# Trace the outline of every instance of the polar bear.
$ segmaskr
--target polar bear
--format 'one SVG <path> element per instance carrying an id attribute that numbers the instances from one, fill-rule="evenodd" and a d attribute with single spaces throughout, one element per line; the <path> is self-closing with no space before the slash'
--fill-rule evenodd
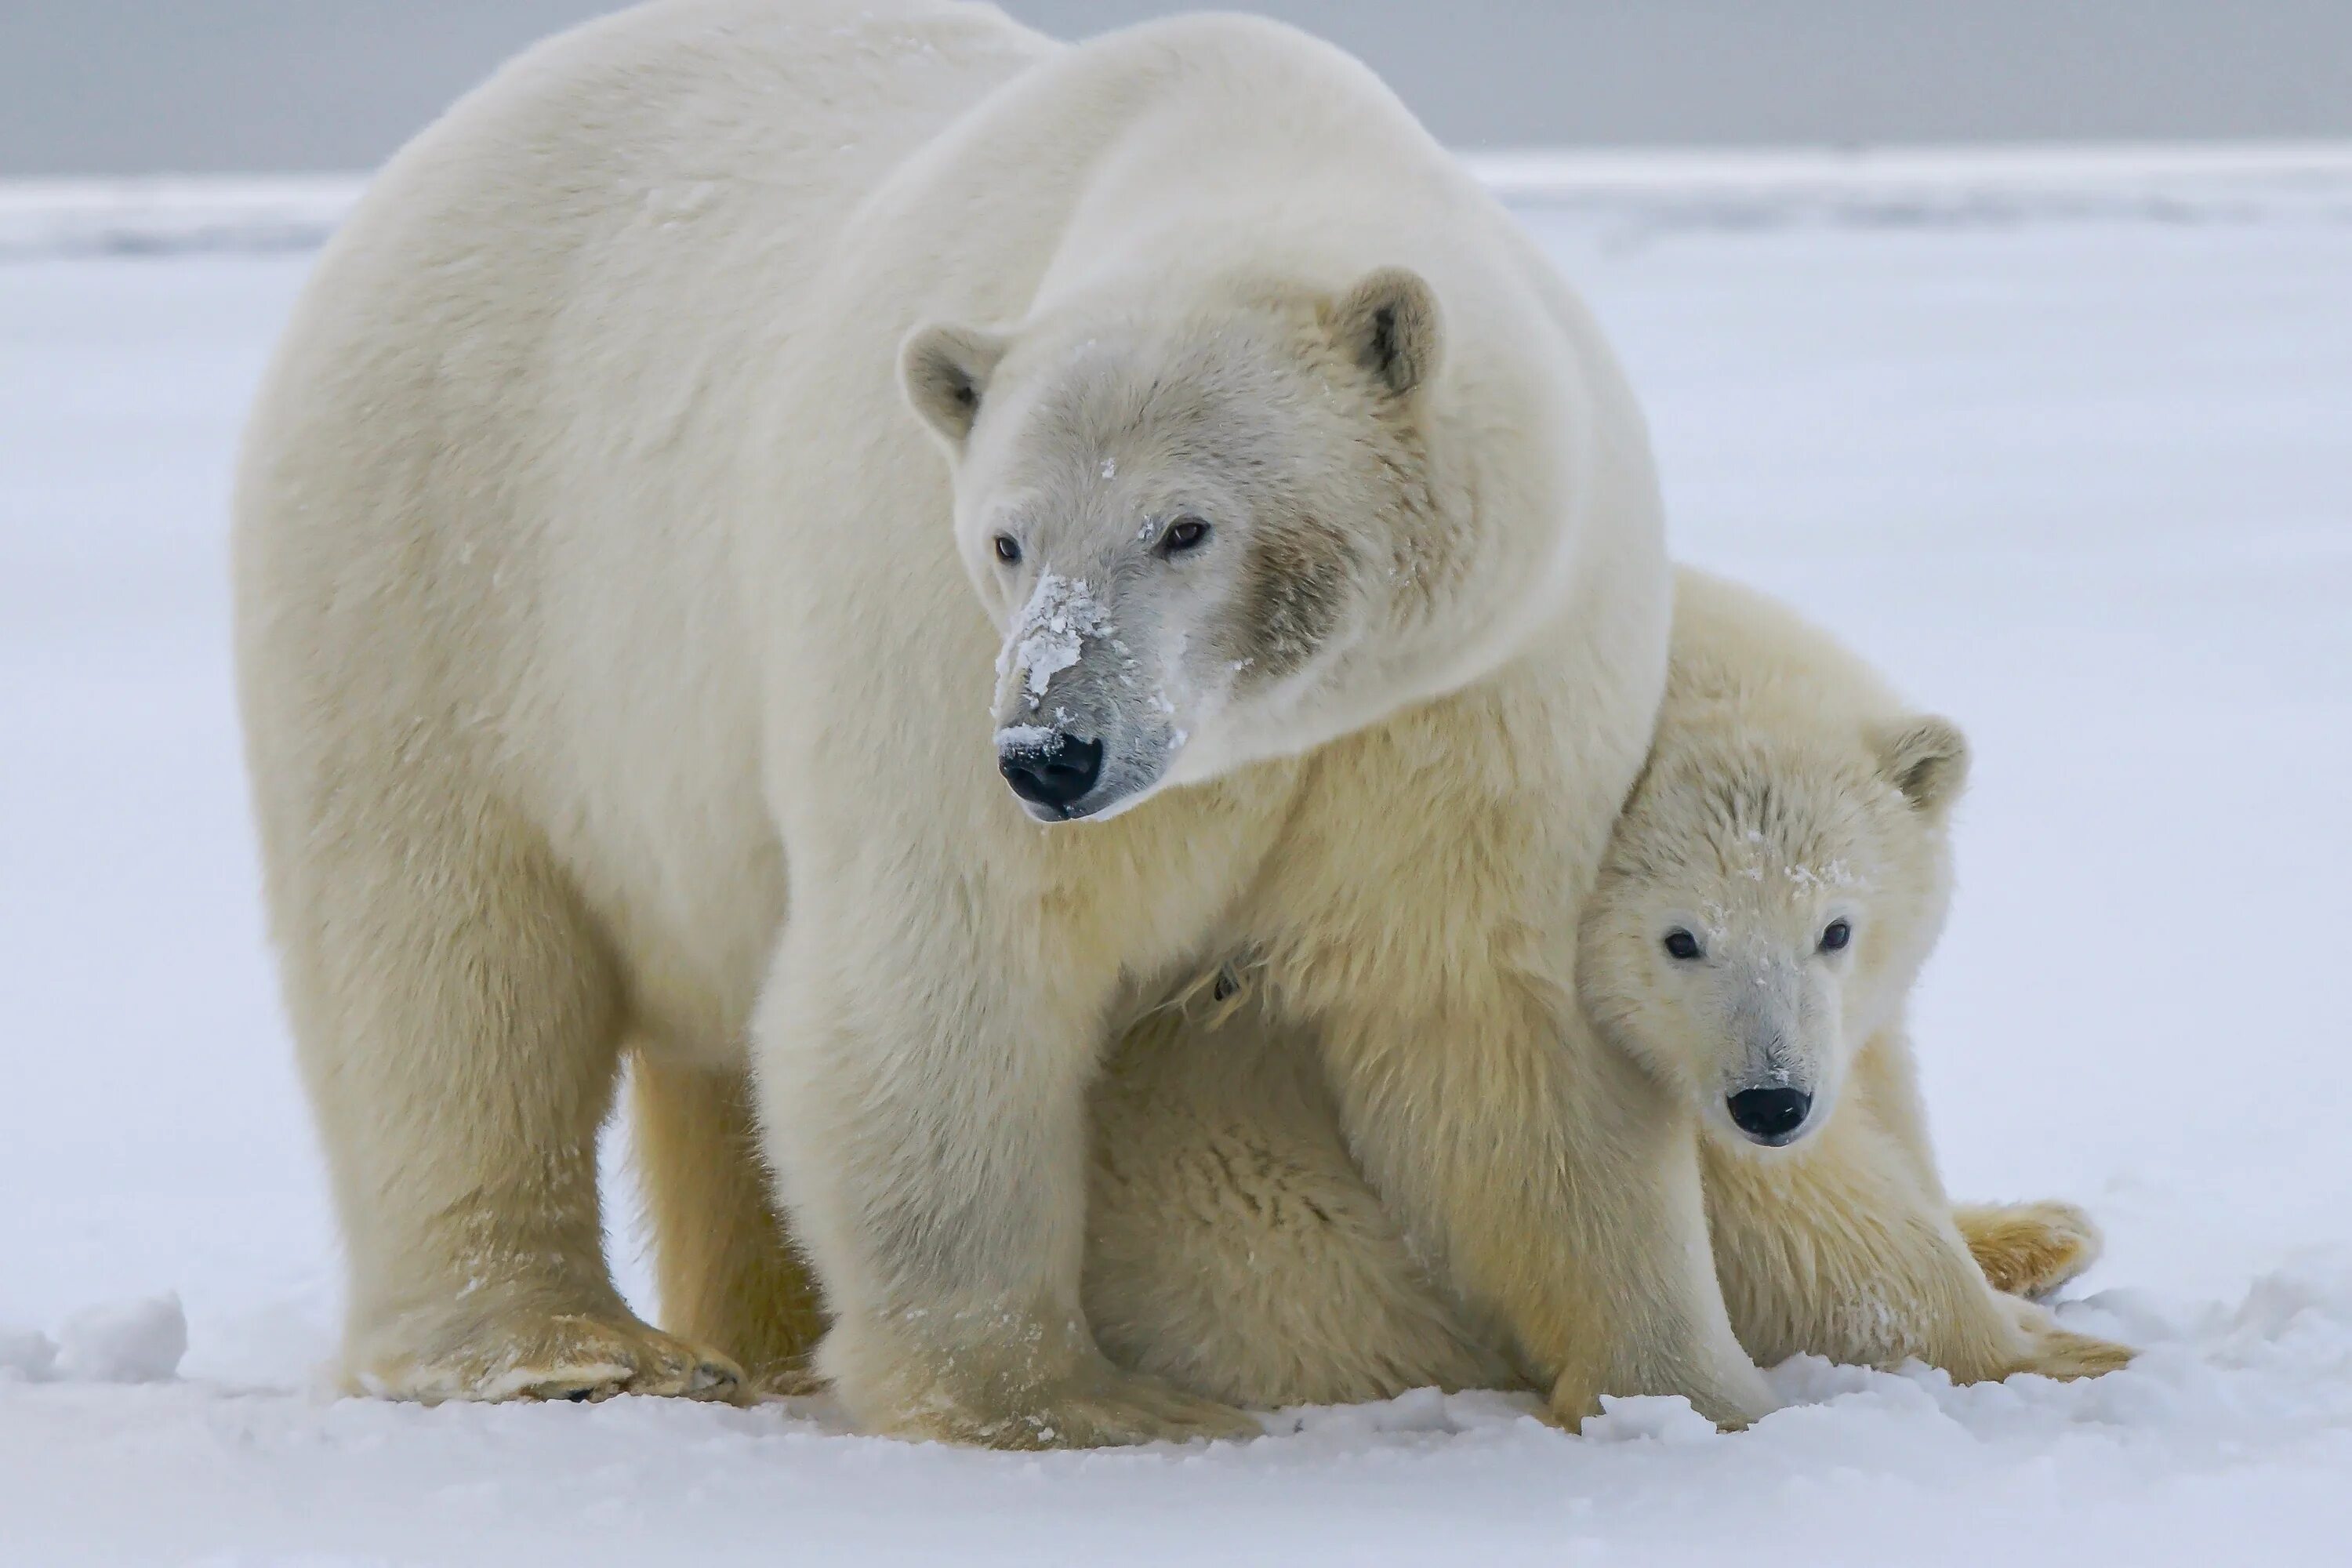
<path id="1" fill-rule="evenodd" d="M 397 155 L 324 253 L 265 382 L 240 464 L 235 542 L 240 687 L 273 931 L 350 1262 L 344 1363 L 357 1386 L 411 1399 L 723 1392 L 803 1363 L 827 1311 L 817 1367 L 869 1430 L 1005 1445 L 1079 1445 L 1254 1430 L 1238 1413 L 1109 1362 L 1081 1310 L 1089 1082 L 1138 1006 L 1238 937 L 1267 956 L 1292 1015 L 1334 1044 L 1324 1064 L 1351 1148 L 1416 1247 L 1574 1419 L 1607 1393 L 1681 1393 L 1728 1423 L 1768 1404 L 1713 1279 L 1690 1110 L 1584 1023 L 1570 984 L 1577 920 L 1664 686 L 1670 584 L 1643 421 L 1598 330 L 1532 244 L 1360 65 L 1291 29 L 1232 16 L 1160 22 L 1066 48 L 977 5 L 675 0 L 598 22 L 526 54 Z M 624 1058 L 636 1062 L 669 1332 L 627 1310 L 601 1257 L 595 1141 Z M 756 1138 L 785 1214 L 733 1156 Z M 761 1246 L 784 1221 L 814 1269 Z"/>
<path id="2" fill-rule="evenodd" d="M 1966 742 L 1949 722 L 1907 711 L 1855 658 L 1778 604 L 1687 570 L 1678 579 L 1669 685 L 1649 763 L 1620 818 L 1581 928 L 1583 999 L 1601 1033 L 1672 1086 L 1706 1126 L 1703 1164 L 1715 1258 L 1739 1338 L 1761 1363 L 1805 1352 L 1883 1366 L 1916 1357 L 1969 1382 L 2025 1371 L 2074 1378 L 2124 1365 L 2128 1350 L 2061 1329 L 2045 1308 L 1993 1288 L 2047 1290 L 2090 1262 L 2097 1232 L 2063 1204 L 1953 1211 L 1938 1179 L 1914 1082 L 1904 1003 L 1943 921 L 1950 881 L 1947 816 L 1967 771 Z M 1383 1398 L 1414 1386 L 1525 1386 L 1512 1347 L 1450 1295 L 1355 1168 L 1308 1041 L 1258 1005 L 1254 987 L 1205 1025 L 1174 1005 L 1131 1030 L 1098 1085 L 1086 1309 L 1113 1357 L 1192 1390 L 1257 1407 Z"/>

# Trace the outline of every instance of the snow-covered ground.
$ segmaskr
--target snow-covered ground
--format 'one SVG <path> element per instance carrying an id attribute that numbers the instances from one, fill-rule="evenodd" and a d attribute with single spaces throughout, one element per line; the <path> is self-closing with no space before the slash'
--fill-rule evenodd
<path id="1" fill-rule="evenodd" d="M 1627 1408 L 1582 1440 L 1549 1431 L 1496 1395 L 1307 1414 L 1252 1446 L 1016 1458 L 844 1436 L 820 1404 L 737 1411 L 664 1402 L 436 1410 L 320 1399 L 311 1386 L 335 1321 L 334 1242 L 261 937 L 229 685 L 222 539 L 226 465 L 245 401 L 336 193 L 279 192 L 224 224 L 204 192 L 175 194 L 160 223 L 105 192 L 61 224 L 55 195 L 0 198 L 0 1563 L 363 1563 L 964 1562 L 1956 1563 L 2323 1561 L 2352 1529 L 2352 1031 L 2344 1019 L 2352 761 L 2352 189 L 2340 157 L 2281 171 L 2218 164 L 2160 179 L 2055 163 L 1873 179 L 1619 164 L 1605 179 L 1496 168 L 1613 332 L 1653 412 L 1680 550 L 1791 596 L 1970 730 L 1979 763 L 1961 829 L 1962 896 L 1916 1021 L 1951 1184 L 1969 1196 L 2066 1195 L 2098 1212 L 2112 1245 L 2069 1320 L 2147 1346 L 2139 1365 L 2093 1384 L 1949 1388 L 1934 1376 L 1784 1368 L 1790 1407 L 1741 1436 L 1715 1436 L 1672 1406 Z M 642 1280 L 625 1215 L 615 1250 Z"/>

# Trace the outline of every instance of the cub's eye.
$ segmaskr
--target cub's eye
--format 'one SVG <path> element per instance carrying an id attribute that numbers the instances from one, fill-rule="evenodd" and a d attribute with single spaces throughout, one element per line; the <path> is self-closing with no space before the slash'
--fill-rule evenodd
<path id="1" fill-rule="evenodd" d="M 1009 534 L 1001 533 L 995 536 L 993 542 L 994 553 L 1000 562 L 1009 565 L 1018 563 L 1022 557 L 1022 552 L 1019 543 Z"/>
<path id="2" fill-rule="evenodd" d="M 1170 554 L 1196 549 L 1210 535 L 1210 525 L 1204 521 L 1195 517 L 1183 517 L 1176 521 L 1162 536 L 1162 548 Z"/>
<path id="3" fill-rule="evenodd" d="M 1834 952 L 1842 950 L 1848 946 L 1852 934 L 1851 925 L 1847 921 L 1841 919 L 1831 923 L 1823 931 L 1820 939 L 1820 949 L 1825 952 Z"/>
<path id="4" fill-rule="evenodd" d="M 1664 940 L 1664 947 L 1670 956 L 1678 961 L 1694 961 L 1703 956 L 1703 949 L 1696 937 L 1686 930 L 1677 928 L 1668 932 Z"/>

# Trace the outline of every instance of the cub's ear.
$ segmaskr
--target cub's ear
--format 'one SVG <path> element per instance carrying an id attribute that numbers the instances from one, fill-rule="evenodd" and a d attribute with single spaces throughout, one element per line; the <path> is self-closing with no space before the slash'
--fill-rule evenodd
<path id="1" fill-rule="evenodd" d="M 1404 268 L 1382 268 L 1360 279 L 1330 310 L 1330 330 L 1342 351 L 1394 396 L 1404 397 L 1436 372 L 1443 342 L 1437 299 L 1424 279 Z"/>
<path id="2" fill-rule="evenodd" d="M 908 404 L 951 447 L 960 451 L 973 426 L 989 379 L 1006 351 L 1007 339 L 971 328 L 933 324 L 917 329 L 901 347 L 900 376 Z"/>
<path id="3" fill-rule="evenodd" d="M 1916 716 L 1874 724 L 1870 736 L 1885 773 L 1916 811 L 1939 815 L 1957 799 L 1966 781 L 1970 760 L 1967 740 L 1958 728 L 1948 721 L 1937 716 Z"/>

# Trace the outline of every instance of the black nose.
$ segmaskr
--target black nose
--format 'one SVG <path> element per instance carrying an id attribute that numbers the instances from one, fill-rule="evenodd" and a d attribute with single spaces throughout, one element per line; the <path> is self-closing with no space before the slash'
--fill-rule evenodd
<path id="1" fill-rule="evenodd" d="M 1748 1089 L 1728 1096 L 1727 1110 L 1736 1125 L 1756 1142 L 1779 1144 L 1802 1126 L 1809 1113 L 1812 1099 L 1811 1093 L 1790 1088 Z"/>
<path id="2" fill-rule="evenodd" d="M 1024 800 L 1062 812 L 1087 795 L 1099 777 L 1104 752 L 1103 743 L 1056 731 L 1042 742 L 1007 749 L 1000 752 L 1000 771 L 1014 793 Z"/>

